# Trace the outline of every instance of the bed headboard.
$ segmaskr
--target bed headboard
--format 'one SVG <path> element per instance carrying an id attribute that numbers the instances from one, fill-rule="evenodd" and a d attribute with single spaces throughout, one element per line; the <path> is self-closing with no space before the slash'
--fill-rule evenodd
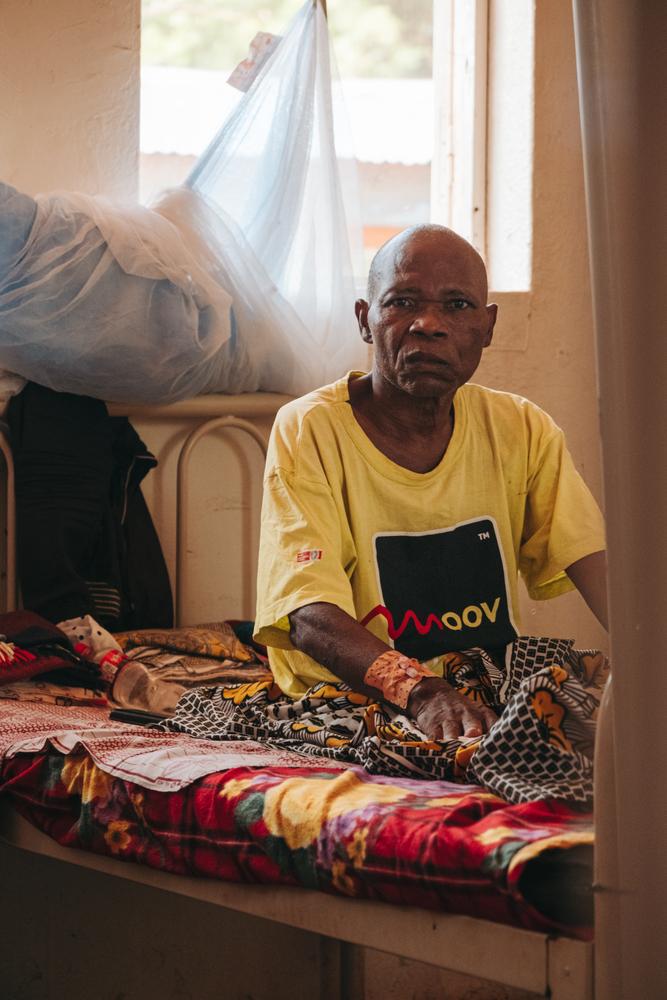
<path id="1" fill-rule="evenodd" d="M 164 549 L 174 594 L 177 624 L 186 624 L 232 617 L 253 618 L 254 612 L 256 567 L 263 470 L 267 439 L 277 410 L 290 398 L 276 393 L 251 393 L 240 395 L 209 395 L 165 406 L 108 406 L 112 415 L 127 415 L 151 451 L 155 454 L 160 465 L 145 479 L 144 492 Z"/>
<path id="2" fill-rule="evenodd" d="M 183 624 L 227 618 L 252 618 L 254 613 L 256 565 L 262 480 L 266 443 L 276 412 L 290 397 L 274 393 L 249 393 L 240 395 L 208 395 L 164 406 L 108 404 L 111 416 L 127 416 L 160 463 L 141 484 L 165 553 L 175 599 L 177 622 Z M 12 611 L 17 605 L 14 487 L 14 474 L 8 426 L 0 421 L 0 449 L 4 466 L 4 512 L 2 536 L 2 607 Z"/>

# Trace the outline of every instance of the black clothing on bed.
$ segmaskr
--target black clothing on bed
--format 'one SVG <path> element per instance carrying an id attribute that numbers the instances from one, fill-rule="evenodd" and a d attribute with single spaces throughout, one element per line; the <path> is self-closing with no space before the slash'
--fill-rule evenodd
<path id="1" fill-rule="evenodd" d="M 126 418 L 111 418 L 101 400 L 54 391 L 29 382 L 21 394 L 10 400 L 7 418 L 10 426 L 16 475 L 17 531 L 17 562 L 24 606 L 55 622 L 89 614 L 111 631 L 145 627 L 170 627 L 173 623 L 173 605 L 168 575 L 159 541 L 139 485 L 156 462 Z"/>

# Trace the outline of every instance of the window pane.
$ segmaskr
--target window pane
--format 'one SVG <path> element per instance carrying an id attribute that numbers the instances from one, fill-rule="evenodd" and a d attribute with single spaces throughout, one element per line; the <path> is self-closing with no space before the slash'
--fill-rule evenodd
<path id="1" fill-rule="evenodd" d="M 368 260 L 383 241 L 405 226 L 429 220 L 433 121 L 432 51 L 432 0 L 329 0 L 330 28 L 355 155 L 358 163 L 365 256 Z M 247 54 L 249 42 L 259 30 L 280 34 L 302 3 L 296 0 L 142 0 L 142 81 L 140 199 L 148 201 L 163 188 L 180 183 L 242 95 L 225 82 L 231 71 Z"/>
<path id="2" fill-rule="evenodd" d="M 259 30 L 279 34 L 301 6 L 301 0 L 142 0 L 141 75 L 140 199 L 148 203 L 161 189 L 181 183 L 242 95 L 226 82 L 230 73 L 247 54 L 250 41 Z"/>
<path id="3" fill-rule="evenodd" d="M 358 165 L 364 246 L 366 262 L 387 238 L 409 225 L 429 221 L 431 164 L 433 147 L 432 0 L 344 0 L 330 0 L 329 15 L 334 47 Z"/>
<path id="4" fill-rule="evenodd" d="M 496 0 L 490 7 L 489 32 L 488 123 L 487 142 L 487 253 L 491 286 L 494 291 L 517 291 L 530 289 L 532 278 L 532 191 L 534 90 L 534 0 Z"/>

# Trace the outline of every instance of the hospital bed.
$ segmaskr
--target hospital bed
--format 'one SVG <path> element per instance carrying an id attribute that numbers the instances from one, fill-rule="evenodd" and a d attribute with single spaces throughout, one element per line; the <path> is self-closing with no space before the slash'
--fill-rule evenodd
<path id="1" fill-rule="evenodd" d="M 155 899 L 169 893 L 173 913 L 186 896 L 193 930 L 202 919 L 208 927 L 220 926 L 221 943 L 229 936 L 230 919 L 236 930 L 242 915 L 266 922 L 248 932 L 271 941 L 282 926 L 284 955 L 295 949 L 292 987 L 320 997 L 359 1000 L 368 995 L 364 980 L 365 955 L 381 952 L 559 1000 L 587 1000 L 595 995 L 593 943 L 465 916 L 362 899 L 350 900 L 291 886 L 238 884 L 173 874 L 60 845 L 26 821 L 3 797 L 0 801 L 1 864 L 13 874 L 5 880 L 5 892 L 12 883 L 22 897 L 32 899 L 33 917 L 39 902 L 39 884 L 34 882 L 35 871 L 57 884 L 60 898 L 55 923 L 66 910 L 70 929 L 87 921 L 81 899 L 93 892 L 103 907 L 112 880 L 125 886 L 123 913 L 131 905 L 136 920 L 143 907 L 148 918 Z M 192 543 L 192 463 L 204 437 L 216 441 L 231 434 L 246 446 L 239 454 L 240 462 L 263 456 L 269 422 L 284 398 L 271 394 L 207 397 L 165 407 L 113 407 L 111 412 L 128 414 L 133 421 L 152 425 L 154 438 L 160 426 L 180 426 L 179 434 L 165 436 L 173 452 L 167 466 L 175 477 L 175 511 L 170 515 L 175 535 L 174 553 L 176 606 L 182 616 L 191 585 Z M 6 565 L 7 607 L 13 604 L 15 582 L 11 450 L 4 434 L 0 440 L 7 471 Z M 240 584 L 245 614 L 251 610 L 252 557 Z M 245 551 L 251 551 L 253 527 L 241 504 Z M 241 996 L 238 975 L 227 971 L 224 979 L 233 996 Z M 315 948 L 312 967 L 301 959 L 310 946 Z M 102 962 L 105 942 L 90 938 Z M 24 996 L 55 996 L 59 993 L 28 993 Z M 6 897 L 7 910 L 21 907 Z M 273 983 L 273 996 L 282 996 Z"/>

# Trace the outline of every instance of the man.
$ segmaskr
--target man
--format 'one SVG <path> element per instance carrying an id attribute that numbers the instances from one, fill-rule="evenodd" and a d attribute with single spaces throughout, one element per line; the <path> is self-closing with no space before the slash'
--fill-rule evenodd
<path id="1" fill-rule="evenodd" d="M 356 373 L 287 405 L 277 415 L 267 461 L 260 550 L 256 638 L 269 646 L 271 667 L 282 691 L 296 698 L 318 681 L 341 679 L 356 691 L 403 710 L 431 740 L 481 735 L 495 721 L 493 711 L 457 693 L 442 677 L 442 653 L 482 646 L 499 662 L 505 648 L 517 635 L 517 578 L 520 571 L 533 598 L 549 598 L 575 586 L 606 627 L 604 534 L 600 511 L 573 465 L 560 431 L 543 411 L 522 398 L 468 384 L 492 335 L 498 307 L 488 304 L 484 262 L 471 245 L 444 226 L 418 226 L 396 236 L 381 248 L 371 266 L 366 300 L 356 301 L 356 314 L 363 339 L 375 347 L 371 373 Z"/>

